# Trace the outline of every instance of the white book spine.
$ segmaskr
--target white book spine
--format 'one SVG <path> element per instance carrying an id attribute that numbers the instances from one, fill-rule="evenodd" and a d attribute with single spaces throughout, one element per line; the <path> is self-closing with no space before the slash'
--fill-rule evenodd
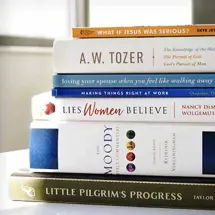
<path id="1" fill-rule="evenodd" d="M 60 73 L 120 73 L 137 72 L 135 73 L 147 72 L 170 72 L 174 73 L 179 72 L 215 72 L 215 66 L 214 62 L 215 56 L 215 37 L 178 37 L 150 38 L 118 38 L 86 39 L 82 40 L 72 39 L 59 39 L 55 41 L 53 49 L 54 53 L 54 73 Z"/>
<path id="2" fill-rule="evenodd" d="M 194 124 L 176 123 L 173 127 L 171 123 L 151 123 L 95 122 L 64 122 L 54 123 L 46 121 L 42 122 L 34 121 L 31 125 L 30 162 L 31 171 L 36 172 L 56 172 L 79 173 L 111 174 L 140 175 L 180 176 L 215 177 L 215 161 L 214 152 L 215 146 L 214 142 L 215 134 L 215 124 L 210 124 L 200 125 Z"/>
<path id="3" fill-rule="evenodd" d="M 82 121 L 112 121 L 155 122 L 215 122 L 215 100 L 211 98 L 133 98 L 86 98 L 88 99 L 80 98 L 55 98 L 51 96 L 51 91 L 34 96 L 32 99 L 32 116 L 34 120 L 50 120 L 57 121 L 61 120 Z"/>

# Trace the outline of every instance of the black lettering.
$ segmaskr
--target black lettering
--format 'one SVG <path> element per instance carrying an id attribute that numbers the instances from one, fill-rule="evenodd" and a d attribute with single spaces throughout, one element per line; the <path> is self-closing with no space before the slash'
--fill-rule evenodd
<path id="1" fill-rule="evenodd" d="M 123 52 L 124 54 L 124 58 L 123 63 L 126 64 L 129 62 L 125 60 L 127 60 L 127 58 L 128 52 Z"/>
<path id="2" fill-rule="evenodd" d="M 113 56 L 114 52 L 109 52 L 109 53 L 111 56 L 111 62 L 113 65 Z"/>
<path id="3" fill-rule="evenodd" d="M 94 64 L 99 63 L 100 65 L 102 57 L 102 52 L 97 53 L 99 52 L 97 52 L 93 53 L 92 51 L 92 56 L 93 62 Z"/>
<path id="4" fill-rule="evenodd" d="M 81 112 L 81 107 L 79 105 L 77 108 L 78 111 L 77 112 L 79 115 Z"/>
<path id="5" fill-rule="evenodd" d="M 139 63 L 143 63 L 143 52 L 137 52 L 137 62 Z"/>
<path id="6" fill-rule="evenodd" d="M 135 52 L 130 52 L 130 63 L 135 63 L 134 56 Z"/>
<path id="7" fill-rule="evenodd" d="M 83 52 L 81 53 L 80 64 L 82 64 L 82 60 L 86 65 L 86 62 L 85 57 Z"/>
<path id="8" fill-rule="evenodd" d="M 68 113 L 66 111 L 66 107 L 64 105 L 63 107 L 63 113 Z"/>
<path id="9" fill-rule="evenodd" d="M 122 61 L 122 56 L 120 52 L 117 52 L 116 55 L 116 61 L 117 63 L 121 63 Z"/>
<path id="10" fill-rule="evenodd" d="M 131 114 L 131 108 L 129 107 L 127 107 L 127 114 Z"/>

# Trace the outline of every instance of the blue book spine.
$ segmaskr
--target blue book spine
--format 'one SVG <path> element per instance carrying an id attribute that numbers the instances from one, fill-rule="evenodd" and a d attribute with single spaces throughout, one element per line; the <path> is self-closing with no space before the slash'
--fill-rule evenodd
<path id="1" fill-rule="evenodd" d="M 53 75 L 53 88 L 145 88 L 178 88 L 176 87 L 183 88 L 196 88 L 215 87 L 215 73 L 207 73 L 201 74 L 203 73 L 187 74 L 174 74 L 169 74 L 101 74 L 80 74 L 82 75 L 76 74 L 68 74 L 70 75 L 62 74 L 57 74 Z"/>
<path id="2" fill-rule="evenodd" d="M 40 128 L 36 129 L 31 129 L 30 132 L 30 164 L 31 168 L 46 169 L 58 169 L 58 130 L 57 128 L 49 129 Z"/>
<path id="3" fill-rule="evenodd" d="M 215 88 L 171 88 L 163 89 L 145 88 L 139 89 L 133 88 L 135 89 L 129 88 L 101 88 L 93 89 L 71 88 L 53 88 L 52 91 L 52 96 L 55 97 L 89 97 L 93 98 L 98 97 L 109 97 L 114 98 L 114 97 L 118 98 L 123 97 L 125 98 L 130 97 L 134 98 L 137 97 L 215 97 Z"/>

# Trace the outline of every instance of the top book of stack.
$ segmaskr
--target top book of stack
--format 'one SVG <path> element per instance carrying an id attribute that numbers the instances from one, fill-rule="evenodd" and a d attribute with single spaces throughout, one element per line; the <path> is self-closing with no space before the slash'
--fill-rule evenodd
<path id="1" fill-rule="evenodd" d="M 107 31 L 114 32 L 110 38 L 94 38 L 96 34 L 96 28 L 73 28 L 73 38 L 69 39 L 57 39 L 54 43 L 54 73 L 66 73 L 64 74 L 72 73 L 153 73 L 174 73 L 211 72 L 215 72 L 215 65 L 214 61 L 215 57 L 215 26 L 210 25 L 198 26 L 198 27 L 194 25 L 181 27 L 177 26 L 173 27 L 132 27 L 134 28 L 133 32 L 140 28 L 140 32 L 149 29 L 148 32 L 155 32 L 156 34 L 149 33 L 147 38 L 142 34 L 139 38 L 131 37 L 131 35 L 121 38 L 117 38 L 116 34 L 121 35 L 115 32 L 128 31 L 129 27 L 125 27 L 111 28 Z M 160 37 L 158 32 L 162 31 L 165 28 L 167 33 Z M 85 39 L 74 39 L 81 35 L 85 35 Z M 172 36 L 175 31 L 185 33 L 176 33 Z M 88 34 L 87 34 L 82 31 L 88 31 Z M 103 37 L 106 34 L 103 34 L 99 37 Z M 107 28 L 99 28 L 102 29 L 109 29 Z"/>
<path id="2" fill-rule="evenodd" d="M 133 38 L 140 37 L 181 37 L 190 36 L 188 37 L 197 36 L 215 36 L 215 25 L 207 24 L 205 25 L 187 25 L 165 26 L 130 26 L 124 27 L 126 26 L 118 27 L 82 27 L 72 28 L 72 37 L 75 38 L 110 38 L 133 37 Z"/>

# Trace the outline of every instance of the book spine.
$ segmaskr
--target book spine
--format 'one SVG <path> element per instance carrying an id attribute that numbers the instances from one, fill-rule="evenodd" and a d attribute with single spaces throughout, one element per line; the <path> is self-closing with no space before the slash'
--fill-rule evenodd
<path id="1" fill-rule="evenodd" d="M 209 73 L 179 74 L 134 74 L 128 73 L 130 74 L 102 74 L 104 75 L 98 74 L 86 74 L 82 75 L 74 74 L 62 74 L 64 75 L 57 74 L 53 75 L 53 88 L 110 88 L 141 88 L 145 88 L 149 87 L 158 88 L 162 87 L 163 88 L 196 88 L 215 87 L 215 73 Z"/>
<path id="2" fill-rule="evenodd" d="M 72 28 L 72 34 L 73 38 L 110 38 L 114 37 L 115 38 L 126 37 L 130 38 L 131 37 L 172 37 L 193 36 L 214 36 L 215 34 L 215 25 L 191 25 L 183 26 L 177 25 L 179 26 L 145 26 L 111 27 L 100 27 L 94 28 L 90 27 L 86 28 L 82 27 L 76 28 Z"/>
<path id="3" fill-rule="evenodd" d="M 67 121 L 55 123 L 46 121 L 41 122 L 37 121 L 32 121 L 30 131 L 30 167 L 32 172 L 53 172 L 103 174 L 124 175 L 143 175 L 166 176 L 210 177 L 215 177 L 215 158 L 214 154 L 215 146 L 214 142 L 215 136 L 215 128 L 214 124 L 203 125 L 175 123 L 173 127 L 171 123 L 143 123 L 97 122 L 69 122 Z M 190 159 L 190 153 L 192 153 L 192 159 Z"/>
<path id="4" fill-rule="evenodd" d="M 102 73 L 128 73 L 176 73 L 181 72 L 185 73 L 208 72 L 215 72 L 215 65 L 213 61 L 215 57 L 215 37 L 186 37 L 180 38 L 166 37 L 164 38 L 122 38 L 118 39 L 112 38 L 77 40 L 69 39 L 65 40 L 61 39 L 55 40 L 54 45 L 54 73 L 64 74 L 73 73 Z"/>
<path id="5" fill-rule="evenodd" d="M 214 99 L 210 98 L 143 98 L 105 98 L 105 102 L 103 98 L 85 98 L 87 99 L 79 98 L 56 98 L 51 96 L 51 92 L 40 94 L 33 97 L 31 107 L 32 105 L 32 116 L 34 120 L 76 120 L 87 121 L 85 120 L 94 121 L 122 121 L 145 122 L 215 122 L 215 104 Z"/>
<path id="6" fill-rule="evenodd" d="M 10 176 L 9 191 L 10 200 L 17 201 L 40 202 L 71 203 L 104 205 L 127 206 L 156 207 L 178 208 L 195 209 L 205 209 L 210 210 L 215 209 L 215 188 L 214 184 L 177 183 L 172 182 L 147 182 L 141 181 L 137 182 L 133 181 L 93 180 L 58 178 L 32 178 L 28 177 Z"/>
<path id="7" fill-rule="evenodd" d="M 165 89 L 159 88 L 161 89 L 151 88 L 134 88 L 136 89 L 130 88 L 100 88 L 94 89 L 78 88 L 54 88 L 56 89 L 52 89 L 52 96 L 57 97 L 70 97 L 77 98 L 81 97 L 86 98 L 143 98 L 147 97 L 149 98 L 158 97 L 156 98 L 165 97 L 163 98 L 169 97 L 173 98 L 180 97 L 180 98 L 187 97 L 215 97 L 215 88 L 189 88 L 191 89 L 183 88 L 169 88 Z"/>

